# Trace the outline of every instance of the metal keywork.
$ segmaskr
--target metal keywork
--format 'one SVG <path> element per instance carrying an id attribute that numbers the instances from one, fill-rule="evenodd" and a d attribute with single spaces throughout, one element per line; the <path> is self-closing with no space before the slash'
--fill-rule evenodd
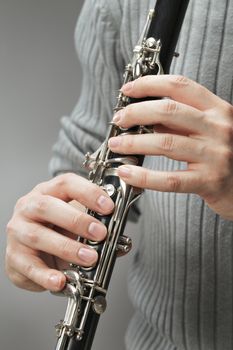
<path id="1" fill-rule="evenodd" d="M 100 296 L 95 297 L 93 301 L 93 308 L 96 313 L 100 315 L 105 311 L 107 306 L 106 299 L 104 296 L 98 295 Z"/>
<path id="2" fill-rule="evenodd" d="M 115 154 L 108 147 L 109 138 L 120 135 L 141 134 L 156 132 L 153 127 L 136 125 L 128 129 L 122 129 L 111 121 L 104 141 L 94 154 L 87 153 L 84 163 L 89 171 L 88 176 L 90 181 L 104 189 L 109 194 L 115 205 L 112 213 L 105 215 L 89 210 L 85 212 L 99 221 L 107 227 L 107 237 L 101 242 L 90 241 L 80 236 L 77 241 L 92 247 L 98 252 L 98 260 L 95 267 L 85 268 L 70 263 L 70 270 L 64 272 L 68 281 L 63 291 L 57 294 L 68 297 L 68 304 L 64 320 L 57 327 L 58 338 L 56 350 L 87 350 L 91 349 L 99 318 L 106 308 L 106 295 L 117 256 L 129 251 L 132 244 L 130 238 L 123 235 L 129 209 L 137 199 L 141 196 L 142 190 L 129 185 L 118 176 L 118 167 L 122 165 L 143 166 L 144 155 Z M 139 40 L 133 51 L 131 62 L 126 66 L 122 83 L 125 84 L 143 76 L 152 75 L 168 74 L 174 54 L 182 24 L 184 19 L 189 0 L 156 0 L 155 9 L 149 11 L 146 23 Z M 132 103 L 143 102 L 149 98 L 145 97 L 138 99 L 131 98 L 118 91 L 117 103 L 112 112 L 117 112 Z"/>
<path id="3" fill-rule="evenodd" d="M 64 320 L 60 321 L 60 323 L 55 326 L 57 334 L 58 340 L 56 347 L 56 350 L 64 350 L 66 344 L 67 338 L 72 337 L 76 333 L 78 333 L 75 326 L 76 319 L 80 311 L 81 302 L 83 293 L 83 288 L 81 280 L 81 276 L 76 271 L 70 270 L 65 270 L 64 273 L 67 279 L 67 283 L 61 293 L 52 293 L 55 294 L 60 295 L 68 297 L 68 303 Z"/>
<path id="4" fill-rule="evenodd" d="M 66 276 L 67 280 L 66 286 L 61 294 L 68 297 L 68 305 L 64 320 L 60 322 L 57 327 L 58 339 L 56 350 L 66 350 L 65 345 L 68 338 L 74 338 L 81 344 L 83 340 L 87 326 L 92 327 L 90 323 L 90 319 L 96 319 L 106 310 L 106 294 L 112 271 L 117 255 L 124 255 L 131 250 L 132 242 L 130 238 L 123 235 L 124 228 L 129 210 L 132 205 L 142 194 L 142 190 L 131 186 L 127 184 L 118 176 L 117 169 L 120 165 L 134 165 L 138 166 L 142 165 L 142 159 L 136 155 L 126 155 L 114 154 L 108 147 L 108 142 L 111 137 L 120 135 L 141 134 L 149 131 L 142 126 L 138 126 L 130 129 L 123 129 L 111 122 L 109 128 L 105 141 L 100 146 L 93 154 L 87 153 L 85 158 L 84 165 L 89 171 L 89 180 L 104 189 L 112 199 L 115 205 L 113 212 L 108 215 L 102 215 L 87 209 L 86 213 L 93 216 L 105 224 L 108 232 L 105 240 L 101 242 L 95 242 L 79 237 L 78 241 L 84 244 L 88 244 L 97 251 L 99 257 L 96 266 L 87 268 L 75 265 L 72 265 L 72 269 L 64 272 Z M 157 74 L 162 74 L 163 70 L 159 59 L 161 47 L 161 41 L 151 37 L 148 38 L 148 31 L 155 11 L 150 11 L 143 31 L 139 41 L 133 52 L 133 57 L 131 63 L 126 66 L 124 76 L 124 84 L 128 82 L 132 81 L 157 69 Z M 130 99 L 120 91 L 117 100 L 117 104 L 113 111 L 115 112 L 125 107 L 130 103 Z M 80 345 L 80 349 L 85 349 Z"/>
<path id="5" fill-rule="evenodd" d="M 134 80 L 142 76 L 142 75 L 146 75 L 150 70 L 154 70 L 156 65 L 158 70 L 157 74 L 163 74 L 163 70 L 161 64 L 159 60 L 159 56 L 161 48 L 161 44 L 160 40 L 157 40 L 153 38 L 148 38 L 143 45 L 137 45 L 134 50 L 135 56 L 135 61 L 132 66 L 132 72 L 133 78 Z"/>

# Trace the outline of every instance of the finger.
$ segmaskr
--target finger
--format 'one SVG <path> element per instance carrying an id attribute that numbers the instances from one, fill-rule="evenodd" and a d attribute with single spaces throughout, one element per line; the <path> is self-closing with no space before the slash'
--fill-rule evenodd
<path id="1" fill-rule="evenodd" d="M 160 124 L 156 124 L 155 126 L 154 124 L 153 130 L 154 128 L 154 132 L 159 133 L 165 134 L 165 133 L 180 135 L 184 136 L 188 136 L 190 134 L 186 132 L 188 131 L 182 130 L 174 130 L 164 126 L 165 125 Z"/>
<path id="2" fill-rule="evenodd" d="M 16 276 L 12 278 L 21 288 L 25 288 L 23 283 L 27 282 L 26 283 L 25 287 L 29 286 L 30 289 L 30 283 L 25 281 L 29 280 L 32 282 L 32 286 L 36 288 L 36 284 L 37 285 L 47 290 L 55 291 L 59 291 L 64 287 L 66 279 L 63 273 L 53 269 L 48 268 L 44 262 L 38 257 L 33 255 L 21 254 L 15 254 L 14 258 L 11 262 L 11 269 L 16 272 Z M 20 275 L 23 276 L 20 282 Z"/>
<path id="3" fill-rule="evenodd" d="M 132 166 L 120 166 L 118 169 L 118 175 L 127 183 L 131 185 L 136 187 L 150 189 L 158 191 L 167 192 L 190 193 L 194 193 L 201 194 L 203 190 L 204 183 L 197 171 L 188 171 L 190 170 L 182 171 L 166 172 L 154 171 L 140 167 Z"/>
<path id="4" fill-rule="evenodd" d="M 69 206 L 70 205 L 75 208 L 81 211 L 81 212 L 85 212 L 85 208 L 86 210 L 85 206 L 82 205 L 82 204 L 75 200 L 73 200 L 69 202 Z"/>
<path id="5" fill-rule="evenodd" d="M 214 108 L 218 102 L 219 103 L 222 104 L 222 100 L 204 87 L 193 81 L 185 77 L 177 75 L 149 75 L 137 79 L 132 82 L 128 83 L 121 88 L 121 90 L 125 95 L 136 98 L 140 98 L 148 96 L 159 97 L 169 97 L 172 99 L 182 103 L 187 104 L 203 111 L 209 109 Z"/>
<path id="6" fill-rule="evenodd" d="M 47 289 L 33 282 L 23 275 L 17 272 L 12 269 L 9 269 L 8 274 L 9 277 L 13 284 L 19 288 L 34 292 L 41 292 Z"/>
<path id="7" fill-rule="evenodd" d="M 18 229 L 15 233 L 15 237 L 20 243 L 29 247 L 37 251 L 41 251 L 55 256 L 60 258 L 65 261 L 75 263 L 75 264 L 87 267 L 92 266 L 95 264 L 98 258 L 97 252 L 92 248 L 62 235 L 47 227 L 34 223 L 28 223 L 28 224 L 18 228 Z"/>
<path id="8" fill-rule="evenodd" d="M 163 155 L 176 160 L 190 162 L 194 163 L 203 161 L 203 157 L 206 157 L 205 150 L 205 145 L 204 141 L 192 139 L 192 138 L 184 136 L 168 134 L 144 134 L 140 135 L 130 135 L 120 136 L 114 137 L 109 140 L 109 146 L 112 151 L 116 153 L 131 154 L 156 155 Z"/>
<path id="9" fill-rule="evenodd" d="M 170 99 L 161 99 L 163 100 L 148 101 L 131 104 L 117 112 L 112 121 L 119 126 L 124 128 L 128 128 L 137 125 L 150 125 L 161 124 L 168 128 L 188 134 L 188 133 L 205 134 L 209 126 L 204 117 L 204 113 L 197 109 Z"/>
<path id="10" fill-rule="evenodd" d="M 67 201 L 76 200 L 82 204 L 90 209 L 100 213 L 107 214 L 111 212 L 114 207 L 114 203 L 103 189 L 87 180 L 75 174 L 63 174 L 47 182 L 42 183 L 35 187 L 34 191 L 38 191 L 42 194 L 49 195 Z"/>
<path id="11" fill-rule="evenodd" d="M 47 195 L 35 194 L 29 198 L 26 205 L 22 206 L 19 212 L 29 219 L 36 221 L 44 222 L 53 224 L 66 230 L 76 234 L 89 239 L 94 240 L 100 241 L 104 239 L 107 233 L 106 227 L 95 218 L 75 208 L 71 205 L 57 198 Z"/>

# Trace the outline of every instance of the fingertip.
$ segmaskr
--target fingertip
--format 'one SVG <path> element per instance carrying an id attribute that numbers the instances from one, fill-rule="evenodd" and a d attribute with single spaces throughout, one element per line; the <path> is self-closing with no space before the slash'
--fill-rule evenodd
<path id="1" fill-rule="evenodd" d="M 107 230 L 106 226 L 100 223 L 94 222 L 93 222 L 89 225 L 88 230 L 88 232 L 91 238 L 92 238 L 97 241 L 101 241 L 105 238 L 107 234 Z"/>
<path id="2" fill-rule="evenodd" d="M 120 166 L 117 171 L 118 171 L 118 175 L 123 178 L 128 178 L 130 177 L 132 173 L 132 169 L 128 166 L 127 166 L 123 165 L 125 166 Z"/>
<path id="3" fill-rule="evenodd" d="M 105 195 L 101 195 L 97 200 L 97 203 L 102 212 L 107 214 L 112 212 L 114 208 L 114 203 L 111 198 Z"/>
<path id="4" fill-rule="evenodd" d="M 121 110 L 116 113 L 115 114 L 113 117 L 113 121 L 112 119 L 113 123 L 114 123 L 118 125 L 119 125 L 120 122 L 122 117 L 122 110 Z"/>
<path id="5" fill-rule="evenodd" d="M 61 277 L 59 286 L 59 290 L 62 290 L 65 286 L 66 282 L 66 278 L 64 274 L 61 274 Z"/>
<path id="6" fill-rule="evenodd" d="M 64 274 L 60 273 L 53 273 L 49 278 L 49 289 L 54 292 L 62 290 L 64 287 L 66 282 L 66 278 Z"/>
<path id="7" fill-rule="evenodd" d="M 78 252 L 78 257 L 81 261 L 81 265 L 89 267 L 90 266 L 95 266 L 96 263 L 98 259 L 98 254 L 96 250 L 94 248 L 90 247 L 89 247 L 84 246 L 80 248 Z"/>
<path id="8" fill-rule="evenodd" d="M 108 145 L 111 150 L 113 147 L 113 149 L 119 146 L 120 146 L 122 139 L 122 138 L 118 136 L 119 137 L 111 137 L 108 142 Z"/>
<path id="9" fill-rule="evenodd" d="M 130 94 L 132 92 L 135 82 L 136 81 L 132 81 L 130 82 L 129 82 L 122 86 L 121 91 L 126 95 Z"/>

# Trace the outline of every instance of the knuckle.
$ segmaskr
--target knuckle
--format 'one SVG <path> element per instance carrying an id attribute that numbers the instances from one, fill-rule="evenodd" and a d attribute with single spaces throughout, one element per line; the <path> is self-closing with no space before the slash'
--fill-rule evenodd
<path id="1" fill-rule="evenodd" d="M 14 220 L 13 218 L 7 223 L 6 227 L 6 231 L 8 235 L 14 232 L 15 232 L 16 225 Z"/>
<path id="2" fill-rule="evenodd" d="M 60 248 L 60 252 L 61 258 L 65 260 L 66 261 L 72 260 L 72 258 L 75 254 L 77 249 L 76 248 L 76 244 L 69 239 L 65 239 L 63 243 Z"/>
<path id="3" fill-rule="evenodd" d="M 28 195 L 27 195 L 25 196 L 24 196 L 18 199 L 15 206 L 15 210 L 17 211 L 17 210 L 21 211 L 25 209 L 24 208 L 27 206 L 28 200 Z"/>
<path id="4" fill-rule="evenodd" d="M 47 183 L 48 182 L 43 182 L 38 184 L 33 188 L 32 193 L 33 191 L 38 192 L 42 192 L 45 187 L 46 187 Z"/>
<path id="5" fill-rule="evenodd" d="M 209 146 L 206 142 L 202 142 L 202 143 L 197 144 L 196 151 L 197 156 L 202 158 L 204 159 L 208 158 L 211 151 L 210 147 Z"/>
<path id="6" fill-rule="evenodd" d="M 31 226 L 26 228 L 26 229 L 21 231 L 21 238 L 25 244 L 29 244 L 28 245 L 33 247 L 34 246 L 38 243 L 40 235 L 40 227 L 35 225 L 36 226 Z"/>
<path id="7" fill-rule="evenodd" d="M 210 124 L 210 120 L 208 114 L 204 111 L 199 111 L 199 112 L 196 116 L 197 120 L 197 124 L 198 123 L 201 125 L 205 126 L 205 128 L 209 128 Z"/>
<path id="8" fill-rule="evenodd" d="M 174 175 L 176 174 L 170 175 L 171 174 L 167 175 L 167 180 L 166 178 L 167 186 L 167 190 L 170 192 L 178 192 L 180 190 L 181 186 L 181 182 L 178 176 Z"/>
<path id="9" fill-rule="evenodd" d="M 173 114 L 177 112 L 178 106 L 177 102 L 174 102 L 176 101 L 170 99 L 166 99 L 166 103 L 165 101 L 164 107 L 165 113 L 169 114 Z"/>
<path id="10" fill-rule="evenodd" d="M 32 197 L 31 203 L 29 205 L 29 209 L 31 209 L 37 213 L 39 214 L 43 214 L 47 211 L 48 207 L 48 197 L 46 196 L 39 196 Z"/>
<path id="11" fill-rule="evenodd" d="M 25 276 L 18 271 L 17 268 L 13 268 L 12 266 L 15 266 L 14 257 L 15 255 L 13 249 L 9 246 L 6 251 L 5 260 L 5 267 L 4 265 L 5 273 L 6 275 L 13 284 L 19 288 L 28 289 L 27 287 L 30 286 L 31 282 L 28 277 Z M 26 274 L 31 275 L 34 268 L 31 266 L 27 266 L 25 270 Z"/>
<path id="12" fill-rule="evenodd" d="M 134 136 L 132 135 L 124 135 L 126 136 L 122 136 L 122 152 L 123 154 L 128 152 L 131 153 L 134 146 Z"/>
<path id="13" fill-rule="evenodd" d="M 124 110 L 124 118 L 127 120 L 132 116 L 134 109 L 132 105 L 130 104 L 126 106 Z"/>
<path id="14" fill-rule="evenodd" d="M 73 215 L 71 219 L 70 224 L 71 231 L 72 231 L 76 232 L 78 227 L 79 226 L 82 221 L 83 223 L 83 218 L 84 214 L 80 212 L 81 213 L 77 213 Z"/>
<path id="15" fill-rule="evenodd" d="M 73 181 L 74 177 L 79 175 L 75 175 L 74 173 L 69 172 L 64 174 L 59 175 L 53 179 L 54 182 L 56 187 L 61 188 L 68 186 L 66 185 Z"/>
<path id="16" fill-rule="evenodd" d="M 168 152 L 169 152 L 173 151 L 175 144 L 174 140 L 174 136 L 170 134 L 163 134 L 165 135 L 161 135 L 160 143 L 160 147 L 163 151 Z"/>
<path id="17" fill-rule="evenodd" d="M 32 278 L 34 274 L 35 269 L 35 265 L 32 263 L 28 264 L 25 268 L 25 274 L 29 279 L 33 279 Z"/>
<path id="18" fill-rule="evenodd" d="M 172 85 L 176 88 L 182 88 L 189 85 L 190 84 L 190 80 L 186 77 L 181 75 L 171 75 L 171 81 L 170 79 Z"/>
<path id="19" fill-rule="evenodd" d="M 25 197 L 20 198 L 16 204 L 16 211 L 17 211 L 26 216 L 30 216 L 35 213 L 38 214 L 42 215 L 47 209 L 48 203 L 47 205 L 48 197 L 37 193 L 33 193 L 35 194 L 25 196 Z"/>
<path id="20" fill-rule="evenodd" d="M 138 180 L 139 184 L 140 187 L 145 188 L 147 187 L 148 181 L 148 174 L 146 170 L 147 169 L 142 169 L 141 175 L 140 176 Z"/>

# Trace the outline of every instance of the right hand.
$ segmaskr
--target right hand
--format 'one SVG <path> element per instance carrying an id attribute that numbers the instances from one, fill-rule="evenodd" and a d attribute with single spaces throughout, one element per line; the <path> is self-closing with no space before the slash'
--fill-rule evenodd
<path id="1" fill-rule="evenodd" d="M 85 213 L 70 201 L 77 201 L 86 207 L 101 214 L 110 214 L 114 207 L 114 203 L 106 193 L 106 192 L 96 185 L 77 175 L 73 174 L 65 174 L 56 177 L 49 181 L 39 184 L 29 193 L 17 201 L 13 215 L 7 226 L 6 272 L 11 281 L 16 285 L 21 288 L 33 291 L 40 291 L 44 290 L 59 291 L 64 287 L 66 279 L 64 275 L 60 270 L 64 265 L 70 262 L 86 267 L 94 265 L 98 259 L 97 252 L 93 249 L 76 241 L 78 235 L 96 241 L 100 241 L 105 238 L 107 231 L 106 227 L 96 219 Z"/>

